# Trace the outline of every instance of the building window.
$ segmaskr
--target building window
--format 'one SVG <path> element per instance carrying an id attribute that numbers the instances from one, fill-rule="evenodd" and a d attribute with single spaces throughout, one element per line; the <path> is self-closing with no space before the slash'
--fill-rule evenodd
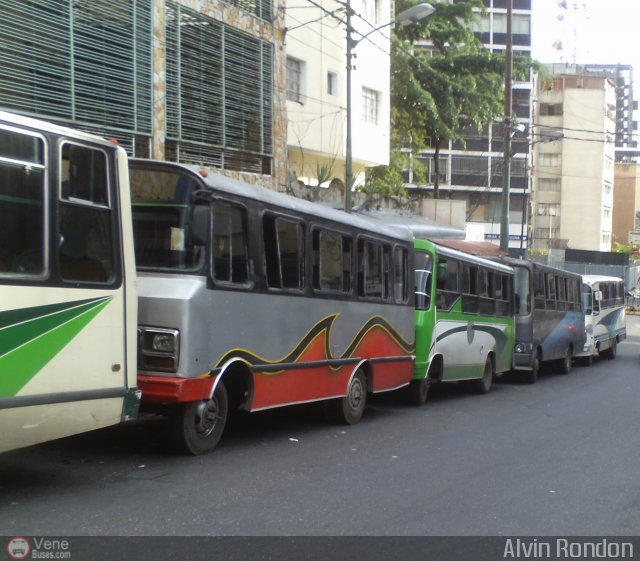
<path id="1" fill-rule="evenodd" d="M 364 0 L 364 17 L 369 23 L 373 23 L 375 24 L 380 23 L 381 0 Z"/>
<path id="2" fill-rule="evenodd" d="M 542 167 L 556 167 L 560 166 L 561 162 L 561 158 L 559 154 L 540 154 L 539 159 L 539 165 Z"/>
<path id="3" fill-rule="evenodd" d="M 304 62 L 291 57 L 287 57 L 286 80 L 286 89 L 287 99 L 295 102 L 302 103 L 303 83 Z"/>
<path id="4" fill-rule="evenodd" d="M 166 159 L 252 173 L 270 173 L 273 144 L 273 44 L 173 2 L 166 0 L 166 100 L 167 132 Z"/>
<path id="5" fill-rule="evenodd" d="M 560 205 L 553 203 L 539 203 L 537 207 L 537 214 L 540 216 L 560 216 Z"/>
<path id="6" fill-rule="evenodd" d="M 334 96 L 338 94 L 337 83 L 338 76 L 335 72 L 329 71 L 327 73 L 327 94 Z"/>
<path id="7" fill-rule="evenodd" d="M 364 122 L 377 125 L 379 121 L 379 99 L 380 95 L 378 91 L 363 87 L 362 90 L 363 116 L 363 120 Z"/>
<path id="8" fill-rule="evenodd" d="M 553 104 L 551 103 L 540 103 L 540 116 L 561 116 L 563 113 L 563 103 L 557 103 Z"/>
<path id="9" fill-rule="evenodd" d="M 560 190 L 560 178 L 540 178 L 538 181 L 538 188 L 540 191 L 559 192 Z"/>

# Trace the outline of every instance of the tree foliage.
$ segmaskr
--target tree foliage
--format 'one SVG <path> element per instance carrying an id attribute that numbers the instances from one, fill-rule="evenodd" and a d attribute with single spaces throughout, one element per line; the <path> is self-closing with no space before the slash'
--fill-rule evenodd
<path id="1" fill-rule="evenodd" d="M 475 129 L 479 131 L 502 115 L 504 107 L 504 57 L 487 50 L 471 30 L 475 17 L 474 8 L 484 9 L 481 0 L 469 0 L 453 4 L 435 3 L 436 11 L 423 22 L 396 29 L 392 42 L 392 68 L 391 85 L 392 159 L 395 152 L 408 149 L 415 154 L 427 147 L 434 148 L 434 198 L 439 196 L 438 169 L 440 148 L 450 141 L 462 140 L 461 134 L 463 130 Z M 398 0 L 395 9 L 399 12 L 415 4 L 415 0 Z M 414 43 L 420 39 L 426 39 L 433 45 L 428 49 L 416 48 Z M 522 71 L 518 65 L 514 72 Z"/>

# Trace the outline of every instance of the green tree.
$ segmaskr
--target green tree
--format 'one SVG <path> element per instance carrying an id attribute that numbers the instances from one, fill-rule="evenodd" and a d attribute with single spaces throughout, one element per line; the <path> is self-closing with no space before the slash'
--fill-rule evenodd
<path id="1" fill-rule="evenodd" d="M 435 3 L 436 11 L 422 23 L 396 29 L 392 42 L 391 113 L 392 126 L 391 141 L 392 154 L 408 149 L 415 155 L 428 146 L 433 147 L 434 197 L 439 198 L 439 150 L 450 141 L 462 139 L 461 134 L 463 130 L 480 129 L 504 114 L 504 57 L 488 51 L 475 36 L 471 26 L 475 18 L 473 7 L 483 9 L 482 0 L 469 0 L 453 4 Z M 416 49 L 413 44 L 419 39 L 428 39 L 432 44 L 431 50 Z M 398 0 L 395 8 L 399 12 L 409 7 L 416 1 Z"/>

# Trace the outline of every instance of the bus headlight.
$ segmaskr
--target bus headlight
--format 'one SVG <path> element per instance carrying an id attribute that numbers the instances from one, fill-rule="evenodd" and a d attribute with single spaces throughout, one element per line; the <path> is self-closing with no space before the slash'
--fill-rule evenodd
<path id="1" fill-rule="evenodd" d="M 514 351 L 517 353 L 523 353 L 530 352 L 532 348 L 532 344 L 530 343 L 520 342 L 516 342 L 514 347 Z"/>
<path id="2" fill-rule="evenodd" d="M 175 352 L 176 336 L 173 334 L 152 334 L 152 346 L 154 351 L 169 353 L 173 354 Z"/>
<path id="3" fill-rule="evenodd" d="M 138 362 L 138 368 L 142 370 L 170 372 L 177 372 L 179 353 L 179 331 L 171 329 L 151 328 L 140 327 L 138 331 L 139 337 Z"/>

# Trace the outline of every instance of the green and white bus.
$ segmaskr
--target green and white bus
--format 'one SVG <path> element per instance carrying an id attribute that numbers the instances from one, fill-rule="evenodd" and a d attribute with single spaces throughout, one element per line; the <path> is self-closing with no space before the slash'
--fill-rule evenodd
<path id="1" fill-rule="evenodd" d="M 135 416 L 139 400 L 136 379 L 137 296 L 126 151 L 101 138 L 0 111 L 0 311 L 0 452 L 111 425 Z"/>
<path id="2" fill-rule="evenodd" d="M 409 387 L 410 402 L 419 405 L 425 403 L 430 383 L 469 381 L 477 393 L 486 393 L 490 390 L 494 375 L 511 369 L 514 340 L 513 271 L 511 267 L 439 245 L 430 241 L 415 239 L 415 266 L 416 362 L 413 379 Z"/>

